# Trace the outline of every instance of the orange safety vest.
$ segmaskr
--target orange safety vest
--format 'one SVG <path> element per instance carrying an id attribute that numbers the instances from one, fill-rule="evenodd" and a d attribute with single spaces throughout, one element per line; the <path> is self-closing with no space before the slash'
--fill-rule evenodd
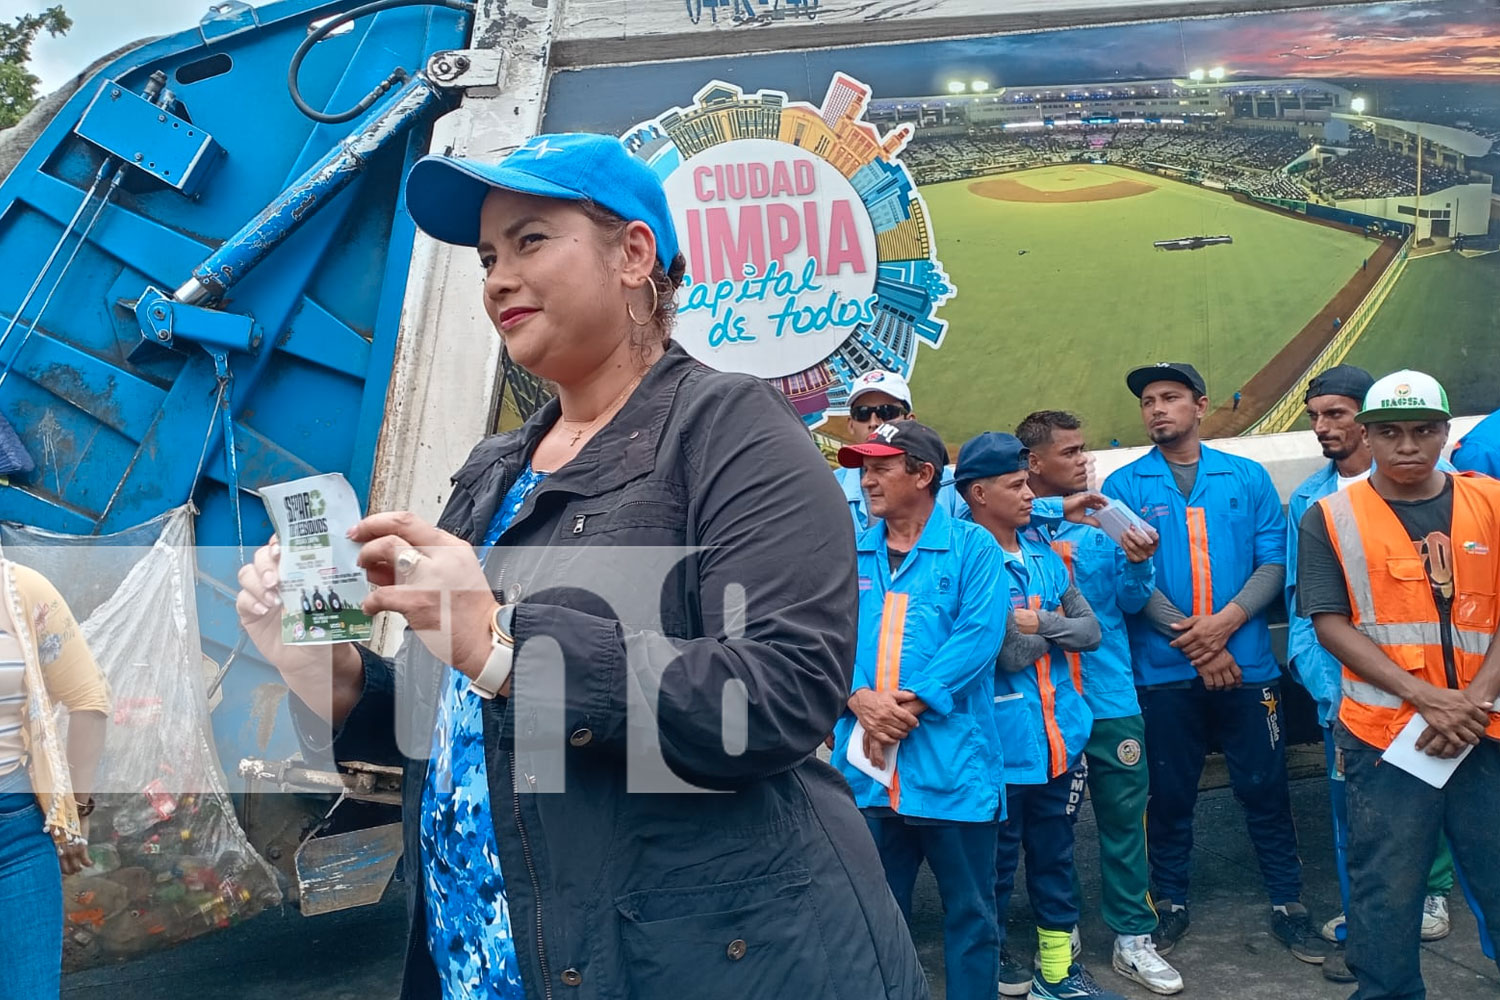
<path id="1" fill-rule="evenodd" d="M 1449 687 L 1443 652 L 1441 619 L 1420 551 L 1390 506 L 1366 479 L 1319 501 L 1332 544 L 1342 567 L 1349 592 L 1353 627 L 1372 640 L 1392 662 L 1434 686 Z M 1453 476 L 1454 505 L 1451 529 L 1454 587 L 1451 611 L 1451 636 L 1458 688 L 1466 688 L 1477 674 L 1500 622 L 1497 606 L 1500 593 L 1500 482 L 1477 475 Z M 1342 675 L 1340 719 L 1358 739 L 1384 750 L 1415 715 L 1414 707 L 1366 680 L 1345 666 Z M 1487 735 L 1500 740 L 1500 719 L 1492 719 Z"/>

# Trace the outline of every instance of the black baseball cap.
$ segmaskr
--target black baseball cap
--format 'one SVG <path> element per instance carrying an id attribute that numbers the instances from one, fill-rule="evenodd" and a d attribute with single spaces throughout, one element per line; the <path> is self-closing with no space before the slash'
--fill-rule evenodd
<path id="1" fill-rule="evenodd" d="M 1328 369 L 1316 376 L 1310 381 L 1304 398 L 1304 402 L 1316 397 L 1326 395 L 1336 395 L 1354 399 L 1362 406 L 1367 394 L 1375 382 L 1374 377 L 1364 369 L 1349 364 L 1341 364 Z"/>
<path id="2" fill-rule="evenodd" d="M 955 482 L 960 483 L 1023 471 L 1028 471 L 1030 450 L 1015 435 L 1002 432 L 985 432 L 968 441 L 960 448 L 955 473 Z"/>
<path id="3" fill-rule="evenodd" d="M 1170 381 L 1182 384 L 1192 389 L 1200 395 L 1206 395 L 1206 384 L 1202 376 L 1191 364 L 1175 362 L 1161 362 L 1136 368 L 1127 374 L 1126 383 L 1131 392 L 1138 398 L 1142 396 L 1147 386 L 1158 381 Z"/>
<path id="4" fill-rule="evenodd" d="M 914 420 L 900 420 L 883 424 L 872 433 L 865 443 L 842 446 L 838 453 L 839 465 L 848 468 L 860 468 L 867 457 L 884 457 L 907 454 L 940 470 L 950 462 L 947 449 L 937 432 Z"/>

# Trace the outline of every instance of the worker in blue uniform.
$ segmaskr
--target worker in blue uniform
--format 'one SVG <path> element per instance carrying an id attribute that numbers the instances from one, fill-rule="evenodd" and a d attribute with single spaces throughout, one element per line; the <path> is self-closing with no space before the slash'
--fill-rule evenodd
<path id="1" fill-rule="evenodd" d="M 1302 961 L 1321 965 L 1331 948 L 1313 928 L 1301 897 L 1302 879 L 1289 793 L 1279 667 L 1272 653 L 1266 611 L 1280 596 L 1284 584 L 1286 528 L 1279 498 L 1266 470 L 1257 463 L 1202 445 L 1200 431 L 1209 404 L 1203 377 L 1188 363 L 1161 363 L 1131 370 L 1125 382 L 1140 403 L 1143 422 L 1155 448 L 1107 478 L 1102 492 L 1133 510 L 1160 534 L 1155 559 L 1156 586 L 1143 612 L 1128 619 L 1133 660 L 1146 728 L 1151 791 L 1148 807 L 1148 839 L 1159 921 L 1156 938 L 1159 951 L 1168 951 L 1189 928 L 1188 894 L 1193 842 L 1193 814 L 1210 734 L 1222 745 L 1236 798 L 1242 804 L 1272 908 L 1271 931 Z"/>
<path id="2" fill-rule="evenodd" d="M 1100 622 L 1103 637 L 1098 650 L 1066 654 L 1074 682 L 1080 687 L 1095 720 L 1086 749 L 1088 783 L 1099 837 L 1102 917 L 1115 936 L 1112 964 L 1116 972 L 1159 994 L 1168 995 L 1182 991 L 1183 978 L 1157 951 L 1152 938 L 1159 918 L 1151 899 L 1145 821 L 1149 788 L 1145 727 L 1136 692 L 1125 615 L 1142 612 L 1154 589 L 1156 538 L 1136 527 L 1127 531 L 1119 545 L 1095 525 L 1062 519 L 1065 498 L 1078 497 L 1088 491 L 1089 463 L 1081 420 L 1065 411 L 1047 410 L 1032 413 L 1020 423 L 1015 434 L 1029 450 L 1030 486 L 1035 495 L 1032 525 L 1051 545 Z"/>
<path id="3" fill-rule="evenodd" d="M 948 996 L 954 1000 L 994 1000 L 1001 951 L 994 892 L 994 868 L 1003 786 L 1001 747 L 993 716 L 994 666 L 1006 628 L 1006 585 L 1000 549 L 990 534 L 971 522 L 954 519 L 937 503 L 938 476 L 949 457 L 938 434 L 913 420 L 898 420 L 879 426 L 867 442 L 841 448 L 838 459 L 844 468 L 861 467 L 863 489 L 876 522 L 858 536 L 859 634 L 849 708 L 836 726 L 833 759 L 849 783 L 879 851 L 891 891 L 909 922 L 917 871 L 925 858 L 935 877 L 944 913 L 944 948 Z"/>
<path id="4" fill-rule="evenodd" d="M 908 382 L 899 374 L 891 371 L 875 370 L 858 375 L 850 389 L 848 425 L 851 441 L 864 442 L 879 427 L 887 423 L 916 419 L 912 406 L 912 395 Z M 871 513 L 861 487 L 862 469 L 839 467 L 834 472 L 849 505 L 856 533 L 862 532 L 874 522 L 876 516 Z M 954 486 L 952 464 L 944 464 L 939 471 L 938 505 L 951 515 L 967 518 L 967 511 Z"/>
<path id="5" fill-rule="evenodd" d="M 1458 470 L 1477 472 L 1500 479 L 1500 410 L 1496 410 L 1471 429 L 1454 447 L 1452 454 L 1452 463 Z"/>
<path id="6" fill-rule="evenodd" d="M 1028 530 L 1034 498 L 1029 486 L 1029 452 L 1014 435 L 987 431 L 961 448 L 955 474 L 975 522 L 993 534 L 1003 553 L 1011 612 L 995 675 L 994 720 L 1004 748 L 1006 803 L 995 866 L 996 908 L 1001 917 L 1001 937 L 1024 845 L 1028 895 L 1038 928 L 1038 967 L 1033 975 L 1002 957 L 999 995 L 1051 1000 L 1087 996 L 1111 998 L 1072 957 L 1071 935 L 1079 917 L 1074 878 L 1074 823 L 1085 785 L 1083 754 L 1093 720 L 1087 704 L 1075 685 L 1065 653 L 1096 649 L 1101 638 L 1098 621 L 1070 577 L 1062 560 L 1039 532 Z"/>

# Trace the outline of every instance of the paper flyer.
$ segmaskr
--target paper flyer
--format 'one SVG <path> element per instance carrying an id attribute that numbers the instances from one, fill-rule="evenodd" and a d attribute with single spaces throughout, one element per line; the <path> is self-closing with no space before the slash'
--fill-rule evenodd
<path id="1" fill-rule="evenodd" d="M 372 634 L 371 618 L 359 609 L 371 590 L 365 572 L 357 565 L 360 545 L 346 537 L 345 533 L 362 518 L 358 497 L 342 475 L 335 473 L 305 478 L 262 488 L 259 492 L 275 526 L 280 546 L 279 568 L 283 642 L 290 645 L 313 645 L 369 640 Z"/>
<path id="2" fill-rule="evenodd" d="M 1403 770 L 1436 788 L 1443 788 L 1461 763 L 1473 749 L 1472 745 L 1465 747 L 1455 758 L 1445 758 L 1433 756 L 1416 747 L 1417 741 L 1430 724 L 1418 713 L 1410 720 L 1382 755 L 1383 760 Z"/>
<path id="3" fill-rule="evenodd" d="M 884 753 L 885 767 L 877 767 L 864 752 L 864 741 L 865 729 L 857 720 L 848 743 L 846 754 L 850 764 L 885 787 L 890 788 L 893 783 L 896 759 L 900 744 L 887 747 Z"/>

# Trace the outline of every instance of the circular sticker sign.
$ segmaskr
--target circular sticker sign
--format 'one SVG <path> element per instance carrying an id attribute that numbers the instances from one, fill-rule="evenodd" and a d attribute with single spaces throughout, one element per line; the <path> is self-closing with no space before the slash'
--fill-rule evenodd
<path id="1" fill-rule="evenodd" d="M 873 321 L 878 260 L 874 228 L 854 187 L 830 163 L 792 144 L 766 139 L 747 139 L 712 147 L 684 161 L 664 182 L 689 272 L 679 295 L 678 341 L 694 356 L 712 367 L 772 378 L 795 374 L 825 359 L 861 324 Z"/>

